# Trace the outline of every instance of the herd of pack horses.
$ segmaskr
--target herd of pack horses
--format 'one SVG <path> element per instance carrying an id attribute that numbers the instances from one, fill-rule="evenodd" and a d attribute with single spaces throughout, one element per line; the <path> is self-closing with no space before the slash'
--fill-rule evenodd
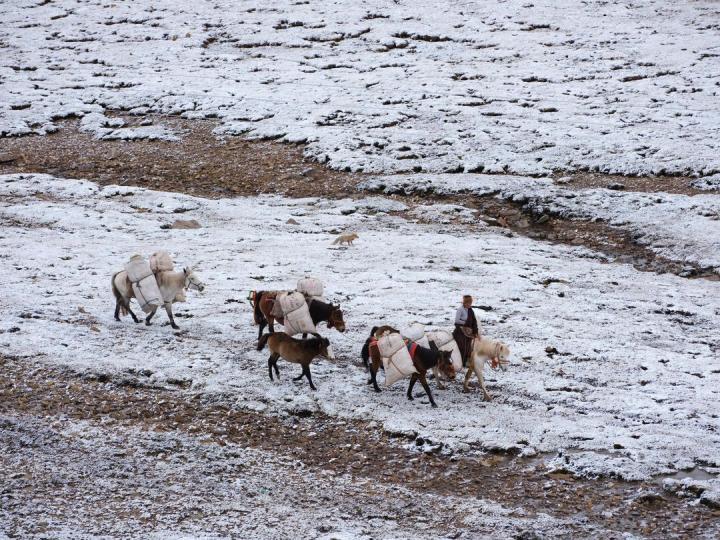
<path id="1" fill-rule="evenodd" d="M 269 379 L 279 378 L 278 360 L 282 358 L 301 367 L 301 373 L 292 380 L 299 381 L 305 376 L 312 390 L 316 390 L 310 370 L 310 364 L 315 358 L 335 359 L 330 341 L 315 331 L 304 332 L 301 338 L 296 338 L 288 333 L 275 331 L 275 324 L 287 324 L 275 309 L 278 297 L 288 291 L 251 291 L 248 298 L 253 310 L 253 321 L 258 327 L 257 351 L 269 348 L 270 354 L 267 360 Z M 504 368 L 508 364 L 509 348 L 500 342 L 479 337 L 474 340 L 467 364 L 461 367 L 452 359 L 450 350 L 442 350 L 431 340 L 425 340 L 426 347 L 403 336 L 414 370 L 409 375 L 410 379 L 407 391 L 407 399 L 413 400 L 413 389 L 418 380 L 422 386 L 432 407 L 437 407 L 428 382 L 428 372 L 432 371 L 439 388 L 444 388 L 444 381 L 453 381 L 459 369 L 466 368 L 464 391 L 468 391 L 468 384 L 474 373 L 477 377 L 485 400 L 492 399 L 484 384 L 483 370 L 485 365 Z M 172 303 L 186 300 L 182 291 L 192 290 L 201 291 L 206 287 L 190 267 L 167 276 L 156 275 L 165 299 L 164 305 L 172 328 L 177 329 L 172 310 Z M 401 331 L 391 325 L 379 325 L 372 328 L 362 347 L 360 356 L 366 369 L 369 373 L 368 385 L 372 384 L 375 392 L 382 392 L 377 380 L 377 373 L 385 366 L 378 343 L 383 337 L 395 334 L 400 335 Z M 323 322 L 330 329 L 343 333 L 347 329 L 342 308 L 321 298 L 305 295 L 313 329 Z M 141 322 L 130 307 L 130 300 L 134 297 L 129 282 L 123 287 L 118 287 L 116 273 L 113 277 L 113 292 L 116 300 L 115 319 L 120 321 L 119 314 L 130 314 L 136 323 Z M 150 325 L 155 309 L 145 319 L 146 325 Z M 270 333 L 263 333 L 267 326 Z"/>

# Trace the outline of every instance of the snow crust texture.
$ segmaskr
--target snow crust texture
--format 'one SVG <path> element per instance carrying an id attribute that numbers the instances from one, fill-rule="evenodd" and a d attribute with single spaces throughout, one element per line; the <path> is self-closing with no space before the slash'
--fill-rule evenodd
<path id="1" fill-rule="evenodd" d="M 442 224 L 423 225 L 387 213 L 399 204 L 381 197 L 339 201 L 269 197 L 211 200 L 118 186 L 100 188 L 89 182 L 54 178 L 46 175 L 5 175 L 0 178 L 0 288 L 0 345 L 7 353 L 120 377 L 142 375 L 147 383 L 189 385 L 194 389 L 220 395 L 241 406 L 268 412 L 320 411 L 333 416 L 378 421 L 389 431 L 420 436 L 451 451 L 504 450 L 528 456 L 558 452 L 554 467 L 582 475 L 607 475 L 636 480 L 701 466 L 714 475 L 720 466 L 720 422 L 717 417 L 720 290 L 717 282 L 638 272 L 628 265 L 608 264 L 595 252 L 540 243 L 486 227 L 471 236 Z M 451 326 L 460 291 L 472 293 L 483 308 L 477 311 L 484 334 L 509 344 L 513 362 L 506 373 L 489 372 L 486 378 L 495 401 L 482 403 L 478 391 L 464 395 L 458 382 L 443 391 L 433 389 L 440 408 L 431 410 L 425 397 L 408 403 L 403 382 L 375 395 L 359 362 L 360 347 L 372 325 L 382 322 L 402 326 L 415 321 L 439 328 Z M 291 289 L 303 275 L 314 275 L 326 283 L 326 297 L 342 305 L 349 330 L 345 334 L 319 329 L 332 342 L 338 361 L 312 363 L 315 393 L 304 382 L 292 383 L 297 367 L 280 362 L 281 381 L 272 383 L 267 376 L 267 352 L 255 351 L 257 331 L 245 299 L 250 289 Z M 110 277 L 135 252 L 150 254 L 158 249 L 169 249 L 179 267 L 194 264 L 207 286 L 203 294 L 188 293 L 188 304 L 175 304 L 181 332 L 173 333 L 160 312 L 151 327 L 114 321 Z M 161 229 L 179 214 L 200 221 L 202 228 L 193 230 Z M 357 231 L 361 237 L 352 248 L 331 246 L 338 231 Z"/>
<path id="2" fill-rule="evenodd" d="M 213 2 L 162 0 L 148 4 L 125 0 L 111 2 L 62 0 L 53 2 L 22 0 L 0 3 L 0 136 L 54 132 L 58 119 L 120 109 L 142 114 L 152 111 L 194 118 L 219 118 L 218 133 L 308 142 L 307 154 L 338 168 L 388 174 L 413 171 L 511 173 L 541 175 L 558 170 L 592 170 L 624 174 L 679 173 L 709 175 L 720 172 L 718 87 L 720 77 L 717 33 L 720 21 L 717 2 L 670 2 L 651 0 L 607 2 L 533 1 L 513 0 L 502 3 L 356 0 L 285 2 L 217 0 Z M 148 128 L 111 134 L 113 128 L 93 122 L 102 137 L 170 138 L 174 135 Z"/>

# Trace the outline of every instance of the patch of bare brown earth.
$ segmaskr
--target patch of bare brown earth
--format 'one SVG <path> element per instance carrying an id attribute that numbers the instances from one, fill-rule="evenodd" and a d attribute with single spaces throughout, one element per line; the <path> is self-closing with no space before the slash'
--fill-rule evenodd
<path id="1" fill-rule="evenodd" d="M 336 198 L 360 196 L 356 188 L 364 175 L 336 171 L 304 158 L 302 146 L 269 141 L 251 141 L 237 137 L 218 138 L 212 132 L 218 124 L 211 120 L 187 120 L 172 116 L 135 117 L 122 115 L 129 128 L 151 119 L 181 134 L 181 140 L 175 142 L 158 140 L 99 140 L 80 130 L 78 121 L 67 121 L 59 131 L 50 135 L 0 139 L 0 173 L 46 173 L 61 177 L 88 179 L 103 185 L 115 184 L 139 186 L 162 191 L 176 191 L 209 198 L 256 195 L 262 193 L 276 193 L 294 197 L 315 197 Z M 565 219 L 555 216 L 530 214 L 521 205 L 488 196 L 484 197 L 392 194 L 408 204 L 431 204 L 438 201 L 457 203 L 477 210 L 478 217 L 486 222 L 538 240 L 587 247 L 607 255 L 611 261 L 633 264 L 638 270 L 663 273 L 668 272 L 690 278 L 720 279 L 716 273 L 684 262 L 664 259 L 634 241 L 627 231 L 599 222 Z M 623 177 L 589 173 L 573 173 L 560 180 L 569 189 L 620 186 L 629 191 L 661 191 L 691 195 L 702 193 L 690 185 L 692 179 L 685 177 Z"/>
<path id="2" fill-rule="evenodd" d="M 274 455 L 298 460 L 316 474 L 345 475 L 366 484 L 368 494 L 395 486 L 426 494 L 474 497 L 499 503 L 510 508 L 520 507 L 531 513 L 546 513 L 555 517 L 572 519 L 574 524 L 567 528 L 567 537 L 587 536 L 590 531 L 600 528 L 664 538 L 715 537 L 720 533 L 720 510 L 705 507 L 663 492 L 657 484 L 603 479 L 594 480 L 578 479 L 564 473 L 548 473 L 540 462 L 498 455 L 471 457 L 443 454 L 437 446 L 385 432 L 372 423 L 342 420 L 318 415 L 278 417 L 230 407 L 219 397 L 185 390 L 144 386 L 141 374 L 125 374 L 114 377 L 95 374 L 81 374 L 37 364 L 37 360 L 0 357 L 0 416 L 26 419 L 29 425 L 41 421 L 49 425 L 62 421 L 85 421 L 107 433 L 136 427 L 144 431 L 182 434 L 206 445 L 238 445 L 270 452 Z M 460 517 L 445 508 L 444 532 L 458 531 Z M 10 491 L 8 500 L 20 500 L 29 494 Z M 36 479 L 22 484 L 30 493 L 34 492 Z M 408 445 L 432 449 L 423 452 L 407 449 Z M 363 508 L 364 512 L 376 513 L 378 508 Z M 5 474 L 3 461 L 0 457 L 0 473 Z M 0 456 L 9 450 L 1 447 Z"/>

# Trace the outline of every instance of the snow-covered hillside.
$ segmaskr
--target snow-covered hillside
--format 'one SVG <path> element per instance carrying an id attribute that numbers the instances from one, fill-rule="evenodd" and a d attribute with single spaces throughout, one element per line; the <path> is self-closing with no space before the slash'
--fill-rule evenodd
<path id="1" fill-rule="evenodd" d="M 359 2 L 353 0 L 294 2 L 216 0 L 212 2 L 161 0 L 149 4 L 125 0 L 115 2 L 14 0 L 0 3 L 0 133 L 13 134 L 52 132 L 59 118 L 112 109 L 177 113 L 190 117 L 218 117 L 223 133 L 308 142 L 307 153 L 335 167 L 369 172 L 452 171 L 533 174 L 586 169 L 630 174 L 718 172 L 720 53 L 720 8 L 713 1 L 669 2 L 658 0 L 583 2 L 549 0 L 490 2 L 379 1 Z"/>

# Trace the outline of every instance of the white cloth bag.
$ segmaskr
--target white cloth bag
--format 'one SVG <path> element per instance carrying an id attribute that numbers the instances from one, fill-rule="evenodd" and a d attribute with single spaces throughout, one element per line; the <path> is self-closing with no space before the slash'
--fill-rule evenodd
<path id="1" fill-rule="evenodd" d="M 317 331 L 310 315 L 309 308 L 303 294 L 299 292 L 291 292 L 287 293 L 282 293 L 277 296 L 276 301 L 279 302 L 282 310 L 284 322 L 284 332 L 291 336 L 303 333 L 314 333 Z"/>
<path id="2" fill-rule="evenodd" d="M 442 351 L 451 351 L 451 358 L 454 367 L 457 373 L 463 368 L 460 350 L 451 332 L 444 330 L 437 330 L 426 333 L 426 335 L 429 341 L 433 342 L 438 349 Z"/>
<path id="3" fill-rule="evenodd" d="M 430 348 L 429 342 L 425 334 L 425 327 L 423 324 L 415 322 L 405 328 L 401 328 L 400 332 L 402 336 L 416 343 L 420 346 L 426 348 Z"/>
<path id="4" fill-rule="evenodd" d="M 149 263 L 140 255 L 134 255 L 125 266 L 128 277 L 131 282 L 135 296 L 141 308 L 145 313 L 149 313 L 164 303 L 156 280 Z"/>
<path id="5" fill-rule="evenodd" d="M 149 263 L 152 271 L 154 273 L 166 271 L 172 271 L 174 268 L 172 259 L 170 255 L 167 251 L 162 250 L 158 251 L 151 255 Z"/>
<path id="6" fill-rule="evenodd" d="M 392 333 L 381 337 L 378 341 L 378 348 L 383 362 L 385 373 L 385 387 L 390 386 L 396 382 L 417 372 L 411 358 L 403 337 L 398 333 Z"/>
<path id="7" fill-rule="evenodd" d="M 322 283 L 319 279 L 312 277 L 307 276 L 299 280 L 298 279 L 296 290 L 306 296 L 312 297 L 316 297 L 320 298 L 323 296 L 324 288 Z"/>

